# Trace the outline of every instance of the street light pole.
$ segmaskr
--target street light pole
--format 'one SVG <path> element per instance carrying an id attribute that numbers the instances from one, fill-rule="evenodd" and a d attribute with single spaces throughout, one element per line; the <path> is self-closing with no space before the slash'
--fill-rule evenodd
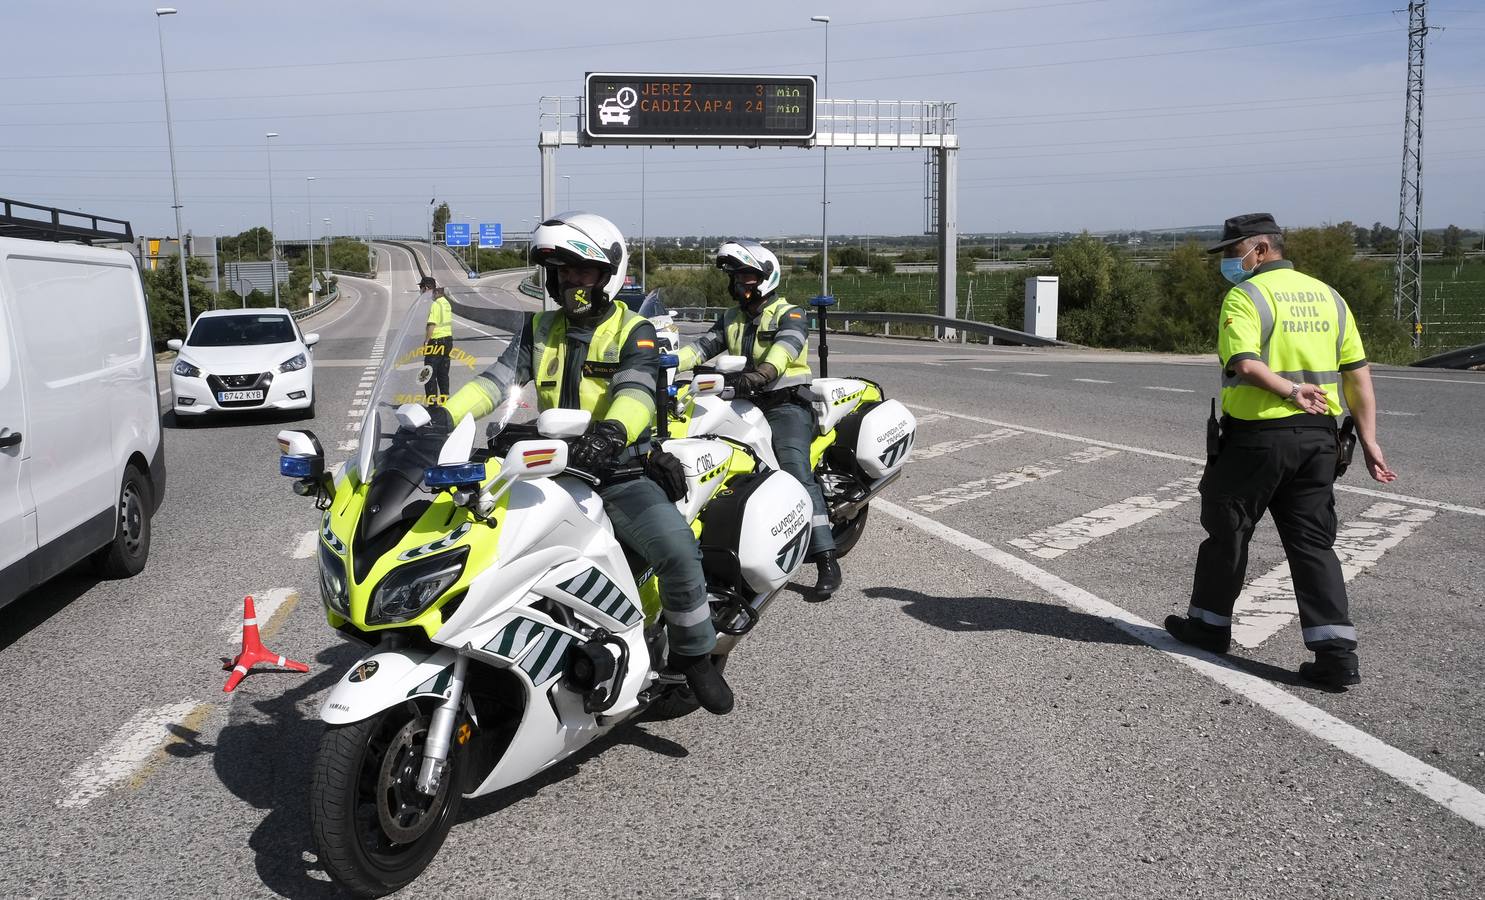
<path id="1" fill-rule="evenodd" d="M 268 132 L 265 136 L 265 145 L 267 149 L 268 167 L 268 183 L 270 206 L 270 223 L 271 245 L 270 276 L 273 286 L 274 305 L 276 309 L 280 307 L 279 283 L 277 276 L 277 238 L 274 209 L 272 161 L 271 148 L 273 139 L 279 136 L 277 132 Z"/>
<path id="2" fill-rule="evenodd" d="M 330 261 L 330 248 L 331 244 L 330 237 L 332 219 L 326 216 L 322 221 L 325 227 L 323 238 L 324 238 L 324 260 L 327 271 L 331 268 Z"/>
<path id="3" fill-rule="evenodd" d="M 562 177 L 566 183 L 566 207 L 569 212 L 572 209 L 571 202 L 571 175 L 563 175 Z"/>
<path id="4" fill-rule="evenodd" d="M 307 215 L 307 247 L 309 254 L 309 272 L 312 284 L 314 279 L 315 263 L 314 245 L 312 224 L 313 220 L 312 209 L 312 182 L 316 180 L 315 176 L 306 176 Z"/>
<path id="5" fill-rule="evenodd" d="M 647 287 L 646 253 L 647 249 L 646 220 L 645 221 L 646 203 L 645 177 L 646 173 L 646 148 L 641 148 L 641 214 L 640 218 L 641 244 L 641 259 L 640 282 L 642 288 Z"/>
<path id="6" fill-rule="evenodd" d="M 830 268 L 828 256 L 828 147 L 822 147 L 822 251 L 821 296 L 829 296 L 828 279 Z M 824 54 L 824 71 L 820 91 L 820 95 L 817 99 L 817 110 L 821 105 L 821 101 L 828 89 L 828 73 L 829 59 L 828 40 L 829 24 L 831 20 L 829 16 L 812 16 L 810 21 L 825 25 Z"/>
<path id="7" fill-rule="evenodd" d="M 173 138 L 173 126 L 168 95 L 168 86 L 161 19 L 165 16 L 178 14 L 176 8 L 156 8 L 157 24 L 157 32 L 161 65 L 162 86 L 167 124 L 167 134 L 171 171 L 174 214 L 177 234 L 178 252 L 185 319 L 185 328 L 188 335 L 192 324 L 185 244 L 185 237 L 181 223 L 181 205 L 179 195 Z"/>

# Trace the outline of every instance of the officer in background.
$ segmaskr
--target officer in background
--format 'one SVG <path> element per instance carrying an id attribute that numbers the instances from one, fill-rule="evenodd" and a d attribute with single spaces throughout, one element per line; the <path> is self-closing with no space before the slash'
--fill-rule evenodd
<path id="1" fill-rule="evenodd" d="M 1227 292 L 1220 313 L 1218 353 L 1222 366 L 1221 431 L 1200 483 L 1202 525 L 1209 535 L 1199 548 L 1191 600 L 1186 616 L 1168 615 L 1164 627 L 1178 640 L 1220 654 L 1231 649 L 1231 614 L 1246 577 L 1248 543 L 1265 509 L 1272 514 L 1289 562 L 1306 647 L 1316 655 L 1298 669 L 1302 678 L 1333 690 L 1360 683 L 1355 629 L 1349 617 L 1345 583 L 1333 545 L 1337 529 L 1333 493 L 1338 455 L 1336 417 L 1342 413 L 1338 393 L 1344 391 L 1370 476 L 1382 484 L 1395 480 L 1376 438 L 1374 392 L 1359 330 L 1344 299 L 1325 283 L 1299 272 L 1283 256 L 1283 235 L 1271 215 L 1257 212 L 1226 220 L 1221 240 L 1208 252 L 1223 252 L 1222 273 L 1235 287 Z"/>
<path id="2" fill-rule="evenodd" d="M 842 575 L 825 502 L 811 465 L 811 447 L 816 425 L 809 389 L 812 374 L 807 360 L 808 328 L 804 312 L 776 294 L 782 276 L 776 255 L 754 240 L 725 241 L 716 252 L 716 265 L 729 275 L 729 292 L 739 306 L 729 309 L 706 334 L 680 348 L 679 369 L 683 372 L 723 352 L 747 358 L 749 368 L 732 383 L 737 397 L 752 397 L 770 424 L 775 455 L 781 468 L 799 481 L 810 495 L 813 507 L 810 554 L 818 569 L 813 599 L 824 601 L 842 586 Z"/>
<path id="3" fill-rule="evenodd" d="M 420 282 L 420 291 L 434 293 L 429 309 L 425 332 L 424 363 L 430 368 L 432 374 L 427 385 L 434 402 L 440 404 L 447 400 L 450 389 L 450 355 L 453 348 L 452 317 L 451 303 L 432 276 L 424 276 Z"/>

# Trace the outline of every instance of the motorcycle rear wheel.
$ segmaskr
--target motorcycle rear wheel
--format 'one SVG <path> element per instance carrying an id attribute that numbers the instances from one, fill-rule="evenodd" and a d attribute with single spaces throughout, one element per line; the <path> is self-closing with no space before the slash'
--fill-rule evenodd
<path id="1" fill-rule="evenodd" d="M 831 528 L 836 546 L 836 558 L 844 558 L 855 545 L 864 531 L 868 518 L 869 506 L 864 506 L 851 518 L 841 522 L 831 522 Z"/>
<path id="2" fill-rule="evenodd" d="M 357 896 L 379 897 L 402 888 L 419 876 L 430 864 L 457 818 L 462 801 L 457 745 L 451 754 L 435 797 L 424 796 L 415 787 L 430 715 L 411 703 L 401 704 L 363 721 L 326 728 L 315 761 L 310 790 L 310 826 L 320 862 L 335 881 Z"/>

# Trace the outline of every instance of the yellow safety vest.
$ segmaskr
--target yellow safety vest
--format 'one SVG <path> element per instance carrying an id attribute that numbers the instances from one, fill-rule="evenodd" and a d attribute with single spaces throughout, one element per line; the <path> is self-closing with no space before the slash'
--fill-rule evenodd
<path id="1" fill-rule="evenodd" d="M 585 358 L 580 386 L 579 406 L 593 415 L 594 420 L 613 419 L 624 424 L 632 441 L 654 424 L 654 410 L 635 403 L 621 402 L 629 398 L 620 397 L 617 403 L 610 392 L 610 380 L 618 371 L 621 350 L 633 330 L 647 320 L 616 301 L 614 311 L 596 327 Z M 533 324 L 532 364 L 536 382 L 539 408 L 545 410 L 560 407 L 565 364 L 567 320 L 564 313 L 549 310 L 539 315 Z"/>
<path id="2" fill-rule="evenodd" d="M 788 348 L 774 345 L 774 339 L 780 324 L 786 316 L 803 318 L 804 313 L 781 296 L 764 308 L 758 319 L 750 361 L 755 367 L 764 362 L 772 363 L 781 375 L 776 380 L 765 387 L 766 392 L 810 383 L 812 375 L 808 360 L 807 329 L 805 345 L 796 356 L 790 356 Z M 729 354 L 746 356 L 744 347 L 748 318 L 741 308 L 735 307 L 725 314 L 726 337 Z"/>
<path id="3" fill-rule="evenodd" d="M 1327 392 L 1329 415 L 1340 415 L 1340 372 L 1367 364 L 1359 332 L 1344 299 L 1324 282 L 1285 266 L 1261 272 L 1233 287 L 1224 298 L 1220 320 L 1218 351 L 1222 366 L 1222 409 L 1233 418 L 1252 421 L 1284 418 L 1304 413 L 1298 406 L 1268 390 L 1243 381 L 1229 368 L 1240 359 L 1257 358 L 1279 375 L 1295 383 L 1317 384 Z"/>
<path id="4" fill-rule="evenodd" d="M 444 296 L 434 297 L 429 312 L 428 324 L 432 326 L 431 339 L 452 338 L 452 313 L 450 301 Z"/>

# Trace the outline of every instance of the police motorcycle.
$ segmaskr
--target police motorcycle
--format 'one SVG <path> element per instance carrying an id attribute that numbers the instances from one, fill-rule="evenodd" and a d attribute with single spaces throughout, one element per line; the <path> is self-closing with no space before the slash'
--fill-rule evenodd
<path id="1" fill-rule="evenodd" d="M 323 512 L 317 549 L 321 595 L 330 627 L 372 648 L 337 681 L 319 711 L 327 726 L 313 768 L 309 817 L 319 858 L 334 880 L 360 896 L 384 895 L 409 883 L 431 862 L 457 818 L 462 801 L 521 783 L 640 714 L 677 717 L 698 708 L 683 679 L 662 670 L 667 644 L 656 580 L 616 542 L 591 476 L 568 467 L 568 442 L 588 429 L 588 412 L 554 409 L 531 421 L 531 398 L 511 384 L 501 385 L 505 401 L 486 420 L 484 446 L 477 446 L 478 423 L 469 415 L 450 430 L 429 427 L 430 371 L 423 363 L 427 301 L 415 303 L 383 364 L 364 417 L 354 455 L 333 474 L 326 470 L 323 447 L 311 431 L 280 432 L 280 471 Z M 800 566 L 807 548 L 810 504 L 807 493 L 787 474 L 767 468 L 754 449 L 732 438 L 676 438 L 663 443 L 683 464 L 689 491 L 677 504 L 700 535 L 721 663 Z M 498 356 L 494 349 L 471 351 L 472 340 L 452 365 L 455 391 Z"/>
<path id="2" fill-rule="evenodd" d="M 902 475 L 916 439 L 916 418 L 900 401 L 886 399 L 880 385 L 868 379 L 816 377 L 809 386 L 816 422 L 816 435 L 811 445 L 811 463 L 825 498 L 838 558 L 847 555 L 864 531 L 871 501 Z M 727 377 L 746 370 L 746 357 L 725 354 L 692 371 L 690 383 L 676 383 L 676 369 L 667 369 L 672 388 L 669 406 L 672 431 L 693 437 L 715 436 L 743 442 L 771 468 L 777 468 L 770 427 L 761 410 L 751 400 L 735 397 Z M 661 288 L 647 295 L 638 312 L 654 324 L 659 341 L 673 354 L 678 350 L 682 339 Z"/>

